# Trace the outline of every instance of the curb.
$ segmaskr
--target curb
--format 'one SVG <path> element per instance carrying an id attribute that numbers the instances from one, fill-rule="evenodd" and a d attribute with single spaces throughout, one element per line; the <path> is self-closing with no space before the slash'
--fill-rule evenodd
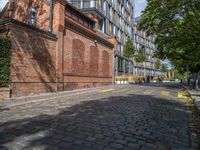
<path id="1" fill-rule="evenodd" d="M 0 102 L 0 107 L 1 109 L 5 109 L 17 106 L 28 104 L 40 102 L 47 101 L 59 98 L 63 98 L 71 96 L 84 94 L 88 93 L 92 93 L 102 89 L 114 87 L 115 86 L 111 85 L 109 86 L 105 86 L 92 88 L 84 89 L 79 89 L 71 91 L 65 91 L 54 93 L 47 93 L 39 95 L 31 96 L 22 97 L 16 98 L 5 100 Z"/>

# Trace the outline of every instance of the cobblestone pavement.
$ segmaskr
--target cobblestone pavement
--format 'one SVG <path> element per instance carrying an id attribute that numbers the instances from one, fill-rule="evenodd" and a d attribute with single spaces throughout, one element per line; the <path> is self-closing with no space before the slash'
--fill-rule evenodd
<path id="1" fill-rule="evenodd" d="M 80 95 L 68 96 L 61 98 L 56 98 L 48 100 L 25 104 L 13 107 L 0 108 L 0 150 L 29 150 L 33 149 L 38 150 L 42 149 L 49 150 L 59 149 L 68 150 L 124 150 L 135 150 L 139 149 L 144 150 L 189 150 L 198 149 L 195 137 L 189 130 L 189 126 L 191 122 L 191 115 L 187 106 L 180 100 L 176 96 L 178 91 L 183 89 L 175 84 L 147 84 L 145 85 L 138 85 L 116 86 L 112 90 L 98 91 L 90 93 L 85 93 Z"/>

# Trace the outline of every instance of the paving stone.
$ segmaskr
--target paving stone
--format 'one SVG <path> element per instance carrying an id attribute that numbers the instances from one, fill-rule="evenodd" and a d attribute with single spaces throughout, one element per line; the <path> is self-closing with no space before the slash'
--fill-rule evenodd
<path id="1" fill-rule="evenodd" d="M 112 143 L 109 145 L 113 148 L 118 149 L 122 149 L 124 146 L 121 144 L 116 143 Z"/>
<path id="2" fill-rule="evenodd" d="M 83 143 L 83 146 L 89 148 L 90 148 L 96 143 L 86 141 L 86 142 Z"/>
<path id="3" fill-rule="evenodd" d="M 97 150 L 103 150 L 104 146 L 99 144 L 96 144 L 92 146 L 92 149 Z"/>
<path id="4" fill-rule="evenodd" d="M 118 140 L 115 140 L 115 142 L 123 145 L 127 145 L 128 141 L 122 140 L 120 139 L 116 139 Z"/>
<path id="5" fill-rule="evenodd" d="M 140 148 L 140 145 L 135 143 L 131 143 L 129 142 L 127 146 L 131 148 L 138 149 Z"/>
<path id="6" fill-rule="evenodd" d="M 96 138 L 94 137 L 88 137 L 85 139 L 91 142 L 96 141 Z"/>
<path id="7" fill-rule="evenodd" d="M 175 93 L 183 89 L 179 85 L 151 84 L 145 85 L 133 85 L 115 86 L 113 92 L 104 93 L 96 92 L 58 98 L 54 98 L 51 100 L 43 101 L 35 103 L 30 103 L 26 105 L 21 105 L 0 111 L 0 146 L 1 144 L 0 150 L 6 149 L 7 150 L 12 149 L 14 145 L 19 145 L 19 148 L 26 149 L 32 149 L 43 150 L 46 146 L 46 150 L 55 149 L 65 149 L 69 150 L 84 149 L 92 150 L 103 149 L 116 149 L 125 150 L 150 149 L 167 150 L 171 148 L 184 150 L 185 149 L 198 149 L 196 138 L 198 138 L 188 131 L 188 127 L 192 122 L 191 115 L 188 115 L 188 110 L 183 101 L 177 99 L 176 94 L 166 97 L 161 95 L 162 91 L 166 90 Z M 148 91 L 151 90 L 152 95 L 143 93 Z"/>

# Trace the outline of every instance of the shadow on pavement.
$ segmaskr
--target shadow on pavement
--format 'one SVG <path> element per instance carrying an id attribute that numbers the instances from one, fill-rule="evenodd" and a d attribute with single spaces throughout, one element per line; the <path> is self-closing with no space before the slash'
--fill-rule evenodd
<path id="1" fill-rule="evenodd" d="M 174 147 L 180 147 L 184 145 L 185 148 L 190 146 L 188 141 L 189 137 L 187 128 L 188 126 L 188 117 L 187 108 L 184 104 L 175 101 L 157 98 L 152 96 L 136 95 L 128 95 L 126 96 L 115 96 L 97 100 L 87 101 L 81 103 L 64 109 L 63 111 L 56 115 L 41 115 L 31 118 L 6 122 L 7 123 L 0 124 L 0 149 L 10 149 L 19 147 L 23 149 L 27 149 L 38 148 L 51 150 L 56 149 L 76 150 L 77 149 L 91 149 L 93 150 L 106 148 L 121 149 L 128 147 L 135 150 L 143 147 L 166 150 L 164 149 L 170 149 Z M 181 144 L 175 144 L 181 142 Z"/>

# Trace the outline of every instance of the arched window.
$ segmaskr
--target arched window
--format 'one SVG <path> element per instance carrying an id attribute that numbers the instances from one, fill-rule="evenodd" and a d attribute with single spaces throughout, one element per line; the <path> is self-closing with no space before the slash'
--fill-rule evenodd
<path id="1" fill-rule="evenodd" d="M 110 72 L 109 58 L 109 53 L 107 51 L 103 51 L 102 58 L 102 62 L 103 60 L 102 65 L 102 72 L 103 76 L 109 76 L 110 75 L 109 70 Z"/>
<path id="2" fill-rule="evenodd" d="M 84 68 L 85 64 L 84 59 L 85 46 L 83 42 L 81 40 L 77 39 L 73 39 L 72 54 L 72 72 L 78 74 L 83 74 L 84 72 Z"/>
<path id="3" fill-rule="evenodd" d="M 96 75 L 97 76 L 98 75 L 99 63 L 99 52 L 98 48 L 94 46 L 90 46 L 90 74 L 92 75 Z"/>

